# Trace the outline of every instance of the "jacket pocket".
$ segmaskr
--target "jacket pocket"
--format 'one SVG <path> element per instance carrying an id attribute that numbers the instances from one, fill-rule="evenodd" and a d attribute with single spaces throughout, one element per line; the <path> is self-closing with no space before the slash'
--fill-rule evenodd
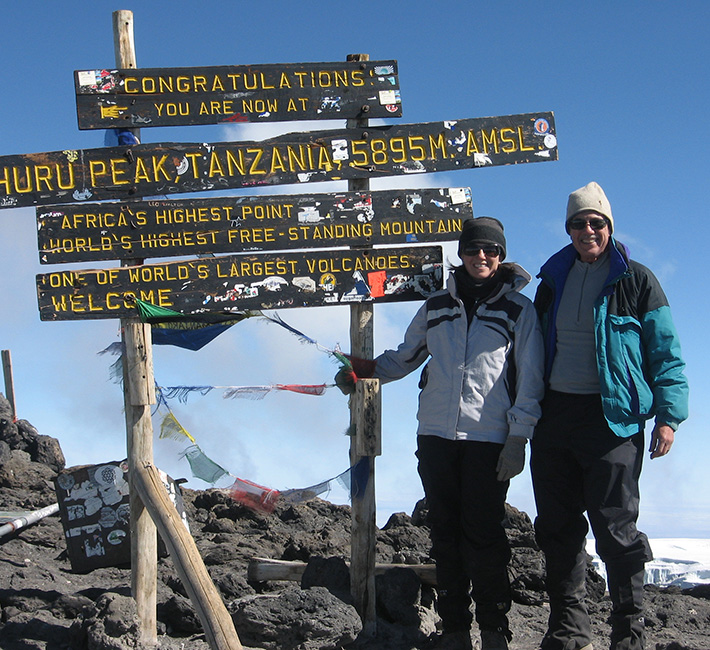
<path id="1" fill-rule="evenodd" d="M 422 370 L 418 384 L 418 388 L 421 390 L 425 388 L 428 382 L 428 374 L 429 364 L 427 363 Z"/>
<path id="2" fill-rule="evenodd" d="M 508 393 L 505 387 L 505 375 L 509 353 L 512 347 L 512 342 L 505 330 L 493 323 L 482 322 L 475 328 L 470 330 L 466 357 L 464 398 L 476 402 L 481 402 L 487 398 L 491 391 L 503 389 L 506 395 L 506 402 Z"/>
<path id="3" fill-rule="evenodd" d="M 645 362 L 641 336 L 641 324 L 633 317 L 610 314 L 609 350 L 608 359 L 611 375 L 610 380 L 620 388 L 624 387 L 626 395 L 619 395 L 627 401 L 619 404 L 634 416 L 645 417 L 651 411 L 653 400 L 652 393 L 644 375 L 644 366 Z"/>

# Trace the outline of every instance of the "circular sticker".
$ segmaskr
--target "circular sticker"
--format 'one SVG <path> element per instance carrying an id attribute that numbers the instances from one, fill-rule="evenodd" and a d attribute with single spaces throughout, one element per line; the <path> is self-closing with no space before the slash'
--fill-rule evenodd
<path id="1" fill-rule="evenodd" d="M 549 123 L 545 118 L 539 118 L 535 121 L 534 126 L 535 132 L 538 134 L 543 135 L 549 132 L 550 128 Z"/>
<path id="2" fill-rule="evenodd" d="M 104 507 L 100 509 L 99 518 L 99 525 L 103 528 L 111 528 L 115 526 L 118 520 L 117 512 L 112 508 L 108 507 Z"/>
<path id="3" fill-rule="evenodd" d="M 75 485 L 75 481 L 74 477 L 70 474 L 60 474 L 57 479 L 57 483 L 61 489 L 68 491 Z"/>
<path id="4" fill-rule="evenodd" d="M 557 144 L 556 136 L 552 134 L 549 134 L 544 137 L 544 142 L 545 146 L 549 149 L 554 148 Z"/>
<path id="5" fill-rule="evenodd" d="M 330 273 L 323 273 L 320 278 L 319 283 L 322 288 L 327 291 L 333 291 L 335 287 L 336 283 L 336 279 L 334 274 Z"/>
<path id="6" fill-rule="evenodd" d="M 119 529 L 114 529 L 108 533 L 106 538 L 109 543 L 113 545 L 121 544 L 126 536 L 126 531 Z"/>
<path id="7" fill-rule="evenodd" d="M 107 486 L 115 485 L 120 478 L 122 481 L 122 473 L 118 467 L 111 465 L 107 465 L 97 468 L 94 474 L 94 478 L 95 482 L 102 486 Z"/>

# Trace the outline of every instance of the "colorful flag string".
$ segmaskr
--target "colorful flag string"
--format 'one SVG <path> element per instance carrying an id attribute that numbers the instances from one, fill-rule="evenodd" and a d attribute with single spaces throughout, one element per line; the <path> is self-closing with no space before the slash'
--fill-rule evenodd
<path id="1" fill-rule="evenodd" d="M 279 325 L 296 336 L 303 343 L 314 345 L 320 350 L 329 354 L 334 352 L 299 330 L 285 322 L 277 312 L 267 315 L 259 310 L 228 312 L 209 312 L 197 314 L 183 314 L 136 298 L 135 302 L 141 321 L 153 325 L 152 333 L 153 343 L 173 345 L 197 351 L 233 325 L 247 319 L 257 317 Z"/>
<path id="2" fill-rule="evenodd" d="M 327 493 L 337 484 L 348 490 L 351 500 L 362 494 L 369 477 L 369 463 L 367 456 L 337 476 L 308 487 L 281 491 L 259 485 L 246 479 L 237 477 L 209 458 L 198 445 L 195 439 L 179 422 L 165 400 L 162 390 L 158 387 L 158 408 L 163 415 L 160 424 L 159 438 L 163 439 L 167 438 L 184 442 L 185 445 L 178 456 L 187 460 L 193 476 L 213 485 L 226 478 L 233 482 L 227 487 L 222 489 L 234 500 L 248 507 L 263 512 L 272 512 L 280 498 L 292 504 L 302 502 Z"/>
<path id="3" fill-rule="evenodd" d="M 256 311 L 225 315 L 221 314 L 207 314 L 195 316 L 189 316 L 136 299 L 142 321 L 153 324 L 152 331 L 153 343 L 157 343 L 156 334 L 167 324 L 182 319 L 189 321 L 178 326 L 187 330 L 176 330 L 169 328 L 171 332 L 189 331 L 193 328 L 205 330 L 205 325 L 226 324 L 226 329 L 232 325 L 248 318 L 258 317 L 279 325 L 299 338 L 300 342 L 314 345 L 321 351 L 330 355 L 342 366 L 351 369 L 351 363 L 336 344 L 334 350 L 323 346 L 314 339 L 288 324 L 276 312 L 271 316 Z M 97 354 L 111 354 L 119 357 L 110 367 L 110 377 L 116 383 L 121 383 L 123 379 L 122 362 L 123 342 L 114 342 Z M 205 390 L 205 394 L 216 387 L 198 386 L 200 387 L 180 387 L 179 391 L 181 402 L 191 392 Z M 204 341 L 199 347 L 176 342 L 172 344 L 189 349 L 197 350 L 210 341 Z M 311 394 L 323 394 L 310 391 L 301 391 L 276 385 L 270 390 L 294 390 L 294 392 L 307 392 Z M 223 397 L 237 397 L 239 390 Z M 261 386 L 257 392 L 266 393 Z M 158 342 L 171 343 L 166 339 Z M 257 396 L 250 399 L 262 399 Z M 200 317 L 207 319 L 203 322 Z M 230 321 L 224 320 L 230 317 Z"/>
<path id="4" fill-rule="evenodd" d="M 337 476 L 308 487 L 278 491 L 235 476 L 208 457 L 199 446 L 194 438 L 179 422 L 168 405 L 168 400 L 175 398 L 186 404 L 189 395 L 197 392 L 205 396 L 218 386 L 184 386 L 162 387 L 156 385 L 157 402 L 153 415 L 164 414 L 160 423 L 160 438 L 168 438 L 185 443 L 179 457 L 187 460 L 193 476 L 213 485 L 227 478 L 232 482 L 230 486 L 222 489 L 232 498 L 248 507 L 264 512 L 271 512 L 280 498 L 293 503 L 307 500 L 328 492 L 337 484 L 348 490 L 352 500 L 362 493 L 369 477 L 368 459 L 364 458 Z M 249 312 L 192 316 L 158 308 L 151 304 L 137 301 L 143 322 L 162 323 L 162 327 L 153 327 L 153 342 L 168 343 L 195 350 L 201 347 L 232 325 L 246 318 L 261 317 L 284 328 L 299 338 L 301 342 L 316 346 L 319 350 L 329 354 L 344 367 L 351 368 L 350 361 L 340 352 L 339 347 L 330 350 L 285 322 L 278 314 L 268 316 L 260 312 Z M 297 384 L 274 384 L 265 386 L 222 387 L 224 398 L 236 398 L 261 399 L 270 392 L 282 390 L 317 396 L 336 384 L 301 385 Z M 112 364 L 111 375 L 114 380 L 122 381 L 122 343 L 116 341 L 98 353 L 118 355 L 118 359 Z M 168 335 L 157 341 L 155 334 L 160 328 Z M 201 331 L 206 335 L 190 339 L 190 331 Z M 187 339 L 181 335 L 188 333 Z"/>
<path id="5" fill-rule="evenodd" d="M 169 387 L 158 387 L 162 395 L 166 400 L 175 399 L 182 403 L 187 403 L 189 395 L 196 392 L 204 396 L 218 387 L 212 386 L 173 386 Z"/>
<path id="6" fill-rule="evenodd" d="M 320 396 L 325 394 L 326 390 L 335 386 L 335 384 L 304 385 L 298 384 L 274 384 L 258 386 L 179 386 L 159 387 L 165 400 L 177 399 L 180 403 L 187 403 L 189 396 L 194 393 L 198 393 L 204 396 L 214 390 L 223 389 L 223 399 L 241 398 L 255 400 L 263 399 L 266 395 L 273 391 L 288 391 L 306 395 Z"/>

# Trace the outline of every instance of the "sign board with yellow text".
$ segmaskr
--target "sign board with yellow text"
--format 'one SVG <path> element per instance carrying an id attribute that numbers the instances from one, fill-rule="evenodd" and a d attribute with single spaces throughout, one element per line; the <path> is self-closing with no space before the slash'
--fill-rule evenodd
<path id="1" fill-rule="evenodd" d="M 470 188 L 418 189 L 290 195 L 238 196 L 201 199 L 163 200 L 78 204 L 37 208 L 37 228 L 40 262 L 44 264 L 119 259 L 139 259 L 213 253 L 234 253 L 251 251 L 415 243 L 431 243 L 458 239 L 464 220 L 473 216 Z"/>
<path id="2" fill-rule="evenodd" d="M 107 269 L 73 271 L 63 270 L 36 276 L 40 318 L 47 321 L 136 317 L 134 298 L 186 314 L 349 304 L 357 302 L 388 302 L 420 300 L 442 287 L 443 253 L 440 246 L 412 246 L 362 250 L 328 250 L 250 255 L 244 254 Z"/>
<path id="3" fill-rule="evenodd" d="M 329 119 L 401 117 L 402 110 L 396 60 L 351 62 L 278 64 L 153 69 L 149 68 L 111 70 L 107 69 L 74 71 L 78 123 L 80 129 L 135 128 L 166 126 Z"/>
<path id="4" fill-rule="evenodd" d="M 268 140 L 255 142 L 187 143 L 151 144 L 0 157 L 0 208 L 80 202 L 118 200 L 167 194 L 211 191 L 335 180 L 368 179 L 439 171 L 557 160 L 557 143 L 552 112 L 452 121 L 287 134 Z"/>

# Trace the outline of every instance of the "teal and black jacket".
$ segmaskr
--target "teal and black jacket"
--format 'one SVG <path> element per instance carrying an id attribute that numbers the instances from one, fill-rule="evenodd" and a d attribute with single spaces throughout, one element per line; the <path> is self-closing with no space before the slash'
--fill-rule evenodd
<path id="1" fill-rule="evenodd" d="M 667 299 L 657 279 L 648 268 L 630 259 L 626 247 L 612 238 L 609 246 L 610 270 L 601 293 L 594 304 L 594 322 L 597 363 L 604 414 L 610 427 L 618 436 L 627 437 L 637 433 L 647 419 L 655 417 L 657 422 L 669 425 L 675 430 L 688 415 L 688 386 L 677 333 L 673 324 Z M 556 349 L 556 317 L 567 276 L 577 257 L 575 248 L 570 244 L 551 257 L 542 267 L 538 276 L 541 280 L 534 302 L 542 326 L 545 348 L 545 381 L 548 382 Z"/>

